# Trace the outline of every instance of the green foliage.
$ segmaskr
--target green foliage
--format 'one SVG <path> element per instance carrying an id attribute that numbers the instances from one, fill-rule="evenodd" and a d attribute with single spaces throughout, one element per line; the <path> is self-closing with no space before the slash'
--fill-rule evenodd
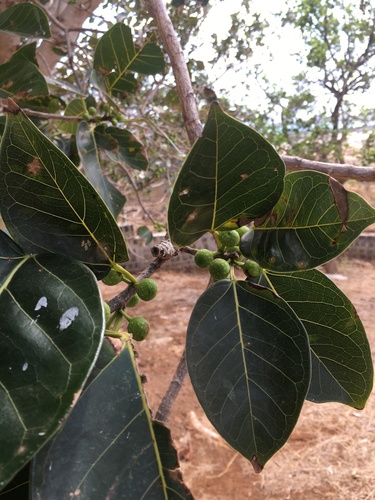
<path id="1" fill-rule="evenodd" d="M 23 3 L 14 4 L 0 14 L 0 30 L 21 36 L 37 38 L 50 38 L 51 35 L 49 25 L 48 19 L 44 11 L 38 6 L 28 2 Z"/>
<path id="2" fill-rule="evenodd" d="M 160 424 L 153 422 L 146 401 L 141 380 L 138 373 L 131 344 L 126 341 L 122 353 L 111 360 L 90 384 L 74 408 L 70 418 L 57 438 L 39 454 L 34 462 L 32 480 L 32 494 L 37 498 L 56 498 L 67 499 L 71 497 L 71 492 L 80 491 L 84 498 L 106 498 L 109 494 L 115 498 L 191 498 L 189 491 L 181 483 L 175 470 L 178 465 L 177 454 L 171 443 L 169 431 Z M 46 476 L 52 480 L 45 481 Z"/>
<path id="3" fill-rule="evenodd" d="M 171 241 L 178 246 L 190 245 L 208 231 L 231 229 L 241 226 L 245 222 L 265 214 L 276 202 L 282 191 L 285 166 L 272 146 L 254 130 L 235 120 L 223 111 L 217 102 L 213 102 L 201 137 L 195 143 L 182 167 L 169 202 L 168 224 Z"/>
<path id="4" fill-rule="evenodd" d="M 155 161 L 166 171 L 186 157 L 170 197 L 167 218 L 171 242 L 178 247 L 187 247 L 209 231 L 217 242 L 217 251 L 186 249 L 214 281 L 195 303 L 187 330 L 186 349 L 189 374 L 199 400 L 210 421 L 229 444 L 249 459 L 256 472 L 284 445 L 297 422 L 304 400 L 337 402 L 362 409 L 372 389 L 373 373 L 370 349 L 362 323 L 349 299 L 325 276 L 315 269 L 343 252 L 367 226 L 375 222 L 375 209 L 326 175 L 311 171 L 288 174 L 275 148 L 258 132 L 227 114 L 215 100 L 210 106 L 203 133 L 187 155 L 181 132 L 180 111 L 164 68 L 164 57 L 148 19 L 138 2 L 123 4 L 129 24 L 116 23 L 101 37 L 84 35 L 88 53 L 94 56 L 90 81 L 85 70 L 82 83 L 74 71 L 60 69 L 64 78 L 44 79 L 36 63 L 36 44 L 26 43 L 0 69 L 0 96 L 8 98 L 0 152 L 0 211 L 9 235 L 0 231 L 0 377 L 2 412 L 0 423 L 0 489 L 33 460 L 29 492 L 32 497 L 69 499 L 78 492 L 86 498 L 193 498 L 180 479 L 177 457 L 166 428 L 151 419 L 131 342 L 145 339 L 151 326 L 143 316 L 129 317 L 124 307 L 127 299 L 136 291 L 126 307 L 155 298 L 157 285 L 150 277 L 139 281 L 126 270 L 127 246 L 116 220 L 127 200 L 108 177 L 115 177 L 117 164 L 129 179 L 152 179 Z M 35 27 L 35 5 L 20 4 L 0 14 L 0 29 L 28 36 L 48 36 L 46 28 Z M 174 18 L 187 21 L 178 25 L 185 45 L 199 24 L 196 2 L 185 2 L 184 8 L 172 8 Z M 316 26 L 315 9 L 323 8 L 321 1 L 303 2 L 292 20 L 309 30 Z M 314 104 L 309 93 L 301 93 L 285 108 L 284 125 L 298 132 L 304 124 L 293 121 L 293 109 Z M 111 284 L 122 281 L 132 286 L 104 305 L 96 280 Z M 311 38 L 310 64 L 325 64 L 327 57 L 318 39 Z M 20 107 L 52 113 L 61 110 L 55 122 L 43 115 L 30 119 Z M 62 150 L 76 147 L 84 175 Z M 329 41 L 334 49 L 342 41 L 335 35 L 340 21 L 328 15 L 334 29 Z M 121 345 L 117 354 L 103 336 L 117 337 Z M 237 17 L 233 17 L 231 45 L 236 31 L 246 28 Z M 190 66 L 204 82 L 199 62 L 190 60 Z M 124 316 L 128 322 L 127 333 L 120 332 Z M 241 44 L 239 58 L 251 48 Z M 236 279 L 236 268 L 243 269 L 243 279 Z M 143 226 L 140 233 L 148 238 L 150 233 Z M 139 24 L 130 14 L 136 8 Z M 132 131 L 142 131 L 142 142 Z M 259 31 L 259 26 L 252 26 L 251 33 Z M 364 24 L 362 40 L 368 35 Z M 158 302 L 160 310 L 169 305 Z"/>

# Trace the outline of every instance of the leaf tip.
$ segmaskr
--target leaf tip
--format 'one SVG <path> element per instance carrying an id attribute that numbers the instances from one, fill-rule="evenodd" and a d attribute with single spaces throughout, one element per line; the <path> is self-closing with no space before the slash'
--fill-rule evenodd
<path id="1" fill-rule="evenodd" d="M 263 469 L 263 465 L 261 465 L 258 461 L 258 457 L 255 455 L 253 455 L 250 461 L 254 469 L 255 473 L 259 474 L 261 473 Z"/>

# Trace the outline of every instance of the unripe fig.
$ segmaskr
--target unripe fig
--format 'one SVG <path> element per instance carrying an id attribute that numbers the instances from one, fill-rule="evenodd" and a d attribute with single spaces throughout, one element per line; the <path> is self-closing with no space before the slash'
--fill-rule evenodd
<path id="1" fill-rule="evenodd" d="M 248 276 L 251 277 L 259 277 L 262 273 L 262 269 L 255 261 L 251 260 L 247 260 L 242 268 L 244 273 Z"/>
<path id="2" fill-rule="evenodd" d="M 153 280 L 149 278 L 146 278 L 142 280 L 136 285 L 137 293 L 140 299 L 144 301 L 150 301 L 156 296 L 158 288 L 157 287 L 157 283 Z"/>
<path id="3" fill-rule="evenodd" d="M 230 272 L 230 265 L 226 260 L 219 258 L 213 260 L 209 267 L 209 271 L 214 281 L 216 281 L 227 278 Z"/>
<path id="4" fill-rule="evenodd" d="M 111 269 L 107 276 L 102 280 L 103 283 L 108 286 L 113 286 L 121 282 L 122 280 L 122 274 L 118 272 L 113 269 Z"/>
<path id="5" fill-rule="evenodd" d="M 129 301 L 126 305 L 126 307 L 134 307 L 138 304 L 140 299 L 138 295 L 136 293 Z"/>
<path id="6" fill-rule="evenodd" d="M 128 326 L 128 332 L 132 334 L 134 340 L 139 341 L 140 341 L 144 340 L 147 336 L 149 332 L 150 328 L 150 326 L 148 322 L 145 318 L 141 317 L 135 317 L 130 320 Z"/>
<path id="7" fill-rule="evenodd" d="M 200 268 L 208 268 L 214 258 L 213 254 L 214 253 L 207 249 L 199 249 L 194 256 L 194 260 L 196 265 Z"/>
<path id="8" fill-rule="evenodd" d="M 218 234 L 218 238 L 221 244 L 225 247 L 232 247 L 238 245 L 238 244 L 240 240 L 240 236 L 236 230 L 233 230 L 229 231 L 220 231 Z"/>

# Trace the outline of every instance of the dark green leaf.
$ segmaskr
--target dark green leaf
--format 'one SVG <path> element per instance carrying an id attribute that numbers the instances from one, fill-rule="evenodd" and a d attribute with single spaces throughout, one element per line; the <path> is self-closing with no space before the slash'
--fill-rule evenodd
<path id="1" fill-rule="evenodd" d="M 285 169 L 283 162 L 272 146 L 257 132 L 228 115 L 214 102 L 211 106 L 202 137 L 197 140 L 186 160 L 177 179 L 169 204 L 168 224 L 171 240 L 177 247 L 191 244 L 208 231 L 213 231 L 221 227 L 235 228 L 265 214 L 274 206 L 282 192 Z"/>
<path id="2" fill-rule="evenodd" d="M 170 450 L 165 437 L 158 428 L 155 436 L 149 410 L 146 403 L 141 381 L 136 368 L 133 351 L 130 342 L 126 342 L 123 352 L 111 362 L 87 388 L 74 408 L 62 431 L 51 444 L 35 458 L 33 468 L 33 500 L 52 499 L 69 500 L 74 494 L 77 498 L 88 499 L 94 498 L 141 499 L 190 498 L 186 493 L 182 495 L 178 493 L 181 487 L 177 479 L 172 479 L 177 471 L 166 470 L 170 465 Z M 162 446 L 163 455 L 168 459 L 164 467 L 157 443 Z"/>
<path id="3" fill-rule="evenodd" d="M 296 423 L 310 383 L 310 351 L 306 332 L 301 322 L 285 301 L 266 288 L 243 281 L 235 282 L 222 280 L 209 287 L 198 300 L 195 306 L 188 326 L 186 351 L 189 373 L 194 389 L 207 416 L 218 431 L 230 445 L 250 460 L 256 471 L 260 472 L 264 465 L 287 440 Z"/>
<path id="4" fill-rule="evenodd" d="M 116 141 L 116 145 L 115 149 L 112 148 L 111 143 L 104 143 L 103 138 L 99 145 L 107 150 L 107 154 L 109 158 L 116 162 L 123 162 L 135 169 L 140 170 L 146 170 L 148 166 L 148 157 L 143 145 L 130 131 L 124 129 L 120 129 L 116 127 L 107 127 L 104 134 L 108 141 Z M 107 144 L 110 147 L 106 147 Z"/>
<path id="5" fill-rule="evenodd" d="M 2 286 L 10 273 L 19 264 L 18 260 L 24 258 L 24 253 L 6 233 L 0 230 L 0 286 Z"/>
<path id="6" fill-rule="evenodd" d="M 82 121 L 79 125 L 77 130 L 76 139 L 78 150 L 82 163 L 82 165 L 87 177 L 91 183 L 99 193 L 114 217 L 114 219 L 118 217 L 125 203 L 126 199 L 118 190 L 103 174 L 101 168 L 95 141 L 94 131 L 90 127 L 86 121 Z"/>
<path id="7" fill-rule="evenodd" d="M 26 2 L 13 5 L 1 13 L 0 14 L 0 31 L 8 32 L 20 36 L 39 38 L 50 38 L 51 36 L 48 19 L 44 11 L 37 6 L 29 2 Z"/>
<path id="8" fill-rule="evenodd" d="M 344 203 L 338 200 L 337 192 L 332 189 L 330 177 L 321 173 L 310 171 L 287 174 L 285 181 L 285 189 L 277 204 L 262 223 L 255 225 L 254 230 L 243 237 L 241 243 L 241 250 L 244 255 L 257 261 L 263 268 L 279 272 L 284 272 L 311 269 L 331 260 L 341 254 L 360 234 L 366 227 L 375 222 L 375 210 L 357 194 L 353 192 L 347 192 L 347 198 Z M 347 220 L 343 220 L 343 213 L 348 213 Z"/>
<path id="9" fill-rule="evenodd" d="M 267 278 L 277 292 L 293 309 L 304 325 L 309 337 L 312 359 L 312 379 L 307 399 L 317 402 L 337 401 L 358 408 L 363 408 L 371 392 L 373 383 L 373 367 L 370 348 L 362 323 L 354 307 L 342 291 L 328 278 L 316 269 L 303 272 L 297 272 L 284 275 L 267 273 Z"/>
<path id="10" fill-rule="evenodd" d="M 13 54 L 10 60 L 0 66 L 0 98 L 5 99 L 9 97 L 22 98 L 28 98 L 48 94 L 48 87 L 45 78 L 40 72 L 36 64 L 28 59 L 32 56 L 32 47 L 27 49 L 23 47 Z M 35 55 L 35 46 L 34 53 Z"/>
<path id="11" fill-rule="evenodd" d="M 27 60 L 32 63 L 36 66 L 38 66 L 38 64 L 36 56 L 36 42 L 35 42 L 28 44 L 24 45 L 15 52 L 12 57 L 12 60 Z"/>
<path id="12" fill-rule="evenodd" d="M 87 109 L 84 98 L 76 98 L 69 102 L 64 112 L 64 116 L 73 116 L 82 117 L 87 111 Z M 61 131 L 70 134 L 75 134 L 78 126 L 78 122 L 61 121 L 58 126 Z"/>
<path id="13" fill-rule="evenodd" d="M 193 498 L 190 492 L 182 480 L 182 476 L 179 470 L 179 463 L 176 449 L 172 441 L 170 430 L 161 423 L 153 420 L 153 428 L 162 466 L 167 488 L 169 500 L 178 500 L 176 499 L 192 500 Z"/>
<path id="14" fill-rule="evenodd" d="M 86 266 L 62 256 L 44 255 L 12 259 L 16 264 L 0 288 L 0 392 L 1 408 L 0 431 L 0 488 L 6 484 L 32 457 L 41 446 L 60 428 L 62 420 L 70 410 L 74 400 L 84 383 L 97 355 L 100 345 L 104 328 L 104 316 L 96 279 Z"/>
<path id="15" fill-rule="evenodd" d="M 119 227 L 100 196 L 87 180 L 61 151 L 39 131 L 27 117 L 13 103 L 7 121 L 0 154 L 0 203 L 2 216 L 7 228 L 15 241 L 28 253 L 52 252 L 69 256 L 92 266 L 98 276 L 108 274 L 108 265 L 111 261 L 120 262 L 128 260 L 126 245 Z"/>
<path id="16" fill-rule="evenodd" d="M 136 47 L 133 42 L 131 29 L 123 24 L 118 23 L 105 33 L 99 41 L 96 48 L 94 58 L 94 79 L 99 86 L 110 93 L 120 97 L 129 92 L 135 92 L 137 84 L 132 71 L 148 75 L 153 75 L 164 71 L 164 59 L 161 51 L 152 38 L 141 47 Z"/>

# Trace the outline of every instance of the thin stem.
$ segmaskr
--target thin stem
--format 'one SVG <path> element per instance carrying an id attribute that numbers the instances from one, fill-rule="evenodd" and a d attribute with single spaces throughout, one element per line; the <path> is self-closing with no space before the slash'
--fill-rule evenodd
<path id="1" fill-rule="evenodd" d="M 80 116 L 70 116 L 60 115 L 52 113 L 49 113 L 32 110 L 27 108 L 23 108 L 22 111 L 28 116 L 36 117 L 44 119 L 58 120 L 74 122 L 79 122 L 83 120 L 84 118 Z M 95 118 L 91 121 L 95 122 Z"/>
<path id="2" fill-rule="evenodd" d="M 144 205 L 140 196 L 139 195 L 138 189 L 134 180 L 131 174 L 127 168 L 122 162 L 117 162 L 124 171 L 128 178 L 132 186 L 134 191 L 137 198 L 138 203 L 147 217 L 149 218 L 152 224 L 156 224 L 154 219 L 148 210 Z"/>
<path id="3" fill-rule="evenodd" d="M 164 423 L 168 420 L 171 410 L 173 404 L 181 388 L 187 373 L 186 354 L 185 350 L 184 350 L 172 379 L 166 392 L 155 415 L 155 419 L 160 422 Z"/>

